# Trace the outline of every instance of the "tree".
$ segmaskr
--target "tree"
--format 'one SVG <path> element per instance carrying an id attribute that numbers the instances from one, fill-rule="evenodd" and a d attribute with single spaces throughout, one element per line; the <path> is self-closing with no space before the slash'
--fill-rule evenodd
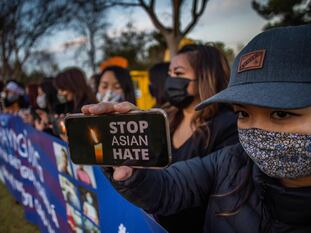
<path id="1" fill-rule="evenodd" d="M 227 48 L 223 42 L 218 41 L 213 43 L 211 44 L 213 44 L 220 50 L 221 50 L 226 57 L 229 63 L 232 64 L 235 56 L 234 51 L 234 50 L 228 47 Z M 211 43 L 207 43 L 205 44 L 209 44 Z"/>
<path id="2" fill-rule="evenodd" d="M 29 58 L 31 56 L 32 50 L 36 44 L 42 37 L 52 30 L 54 26 L 64 20 L 65 13 L 67 9 L 67 4 L 61 0 L 47 0 L 43 1 L 39 0 L 2 0 L 0 3 L 0 38 L 1 68 L 1 75 L 4 80 L 11 78 L 20 79 L 23 72 L 23 67 L 25 63 Z"/>
<path id="3" fill-rule="evenodd" d="M 114 1 L 122 6 L 134 6 L 141 7 L 148 15 L 156 29 L 162 34 L 165 39 L 168 48 L 172 58 L 177 52 L 179 43 L 194 27 L 204 12 L 207 4 L 208 0 L 192 0 L 191 8 L 187 11 L 192 13 L 189 21 L 182 30 L 181 20 L 182 12 L 183 7 L 188 7 L 185 0 L 171 0 L 171 13 L 172 11 L 171 20 L 171 25 L 166 26 L 159 18 L 157 14 L 155 9 L 156 1 L 154 0 L 146 1 L 148 0 L 135 0 L 130 2 L 125 0 L 121 1 Z"/>
<path id="4" fill-rule="evenodd" d="M 83 44 L 78 51 L 78 53 L 85 52 L 85 50 L 87 54 L 87 58 L 86 62 L 91 68 L 94 74 L 96 71 L 98 60 L 98 56 L 96 52 L 101 46 L 103 41 L 102 37 L 107 27 L 106 16 L 108 8 L 114 6 L 107 0 L 90 0 L 86 1 L 80 0 L 71 0 L 70 2 L 72 10 L 72 23 L 75 30 L 81 35 L 87 39 L 87 43 Z"/>
<path id="5" fill-rule="evenodd" d="M 311 23 L 311 2 L 307 0 L 270 0 L 263 3 L 259 3 L 258 0 L 252 0 L 252 6 L 255 11 L 261 16 L 266 19 L 270 21 L 264 27 L 265 30 L 270 28 L 284 26 L 291 26 L 306 24 Z"/>
<path id="6" fill-rule="evenodd" d="M 116 56 L 121 56 L 127 59 L 129 63 L 129 67 L 133 69 L 145 68 L 147 64 L 148 60 L 148 47 L 152 42 L 152 33 L 142 31 L 138 31 L 131 22 L 126 25 L 126 29 L 121 32 L 120 35 L 109 36 L 107 33 L 104 37 L 105 42 L 103 48 L 104 56 L 104 60 L 111 57 Z"/>

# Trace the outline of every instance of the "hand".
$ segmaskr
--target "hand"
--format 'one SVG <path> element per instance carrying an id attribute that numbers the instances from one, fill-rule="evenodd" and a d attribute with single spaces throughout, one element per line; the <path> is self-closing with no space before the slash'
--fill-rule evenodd
<path id="1" fill-rule="evenodd" d="M 132 176 L 133 172 L 133 168 L 126 166 L 122 166 L 118 167 L 113 167 L 114 170 L 113 175 L 113 179 L 116 181 L 122 181 L 126 180 Z"/>
<path id="2" fill-rule="evenodd" d="M 92 114 L 96 115 L 115 112 L 120 113 L 126 113 L 132 110 L 137 110 L 138 108 L 134 105 L 128 102 L 117 103 L 107 102 L 102 102 L 102 103 L 87 105 L 83 106 L 81 110 L 84 114 Z M 119 167 L 114 167 L 113 178 L 116 181 L 123 181 L 131 177 L 133 173 L 133 168 L 125 166 L 121 166 Z"/>
<path id="3" fill-rule="evenodd" d="M 102 102 L 102 103 L 86 105 L 81 108 L 82 113 L 87 114 L 92 114 L 96 115 L 108 113 L 114 113 L 112 112 L 121 113 L 125 113 L 129 112 L 133 110 L 137 110 L 138 108 L 134 105 L 128 102 L 115 103 L 109 102 Z"/>
<path id="4" fill-rule="evenodd" d="M 34 121 L 34 125 L 37 130 L 42 131 L 45 129 L 45 125 L 43 121 L 38 119 L 35 119 Z"/>

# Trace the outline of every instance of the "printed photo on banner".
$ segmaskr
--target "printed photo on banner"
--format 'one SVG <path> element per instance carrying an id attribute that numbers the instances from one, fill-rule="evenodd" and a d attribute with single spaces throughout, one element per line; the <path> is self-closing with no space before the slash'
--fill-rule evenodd
<path id="1" fill-rule="evenodd" d="M 69 204 L 79 210 L 81 210 L 81 206 L 79 198 L 78 191 L 72 182 L 69 181 L 65 176 L 59 175 L 60 184 L 64 198 L 67 204 Z"/>
<path id="2" fill-rule="evenodd" d="M 56 158 L 56 160 L 58 171 L 67 175 L 71 175 L 72 176 L 71 163 L 69 159 L 69 155 L 66 147 L 54 142 L 53 145 L 54 151 Z"/>
<path id="3" fill-rule="evenodd" d="M 74 174 L 76 179 L 89 185 L 93 187 L 94 188 L 96 188 L 96 183 L 94 174 L 92 166 L 80 165 L 71 164 L 73 165 Z"/>
<path id="4" fill-rule="evenodd" d="M 83 233 L 82 226 L 82 222 L 81 213 L 74 208 L 68 204 L 66 206 L 67 220 L 70 227 L 72 231 L 72 232 L 79 233 Z"/>
<path id="5" fill-rule="evenodd" d="M 2 167 L 0 167 L 0 181 L 4 184 L 5 184 L 5 180 L 2 172 Z"/>
<path id="6" fill-rule="evenodd" d="M 92 222 L 87 218 L 85 216 L 83 219 L 84 228 L 84 232 L 87 233 L 100 233 L 100 229 Z"/>
<path id="7" fill-rule="evenodd" d="M 84 187 L 81 186 L 79 187 L 80 191 L 82 206 L 82 210 L 83 214 L 87 217 L 93 222 L 98 225 L 99 224 L 98 209 L 98 201 L 96 196 L 95 193 L 92 192 L 84 188 Z"/>

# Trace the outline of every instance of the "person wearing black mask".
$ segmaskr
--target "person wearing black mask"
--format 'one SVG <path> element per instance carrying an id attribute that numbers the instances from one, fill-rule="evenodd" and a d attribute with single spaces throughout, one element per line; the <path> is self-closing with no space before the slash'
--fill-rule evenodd
<path id="1" fill-rule="evenodd" d="M 224 55 L 214 45 L 196 45 L 194 44 L 185 46 L 178 51 L 177 55 L 172 58 L 169 68 L 169 76 L 166 80 L 165 85 L 165 93 L 169 104 L 162 107 L 167 111 L 170 124 L 170 128 L 172 141 L 172 162 L 174 163 L 178 161 L 185 160 L 198 156 L 202 157 L 227 145 L 231 145 L 238 142 L 236 123 L 236 118 L 233 112 L 225 105 L 212 105 L 202 111 L 196 112 L 193 108 L 201 101 L 217 93 L 226 88 L 229 80 L 230 69 L 227 61 Z M 175 233 L 191 232 L 195 233 L 202 232 L 205 208 L 193 208 L 185 210 L 173 215 L 167 216 L 159 215 L 155 216 L 159 223 L 171 233 Z"/>

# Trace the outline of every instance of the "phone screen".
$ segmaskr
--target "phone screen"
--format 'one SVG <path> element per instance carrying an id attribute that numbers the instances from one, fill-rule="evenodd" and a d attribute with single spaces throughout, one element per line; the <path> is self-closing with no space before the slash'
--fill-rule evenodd
<path id="1" fill-rule="evenodd" d="M 69 144 L 70 154 L 73 162 L 79 164 L 99 164 L 109 166 L 119 166 L 123 165 L 135 167 L 164 167 L 168 165 L 171 158 L 170 141 L 166 116 L 162 112 L 156 111 L 147 111 L 145 112 L 140 112 L 124 114 L 112 114 L 96 116 L 87 116 L 83 115 L 66 117 L 65 122 Z"/>

